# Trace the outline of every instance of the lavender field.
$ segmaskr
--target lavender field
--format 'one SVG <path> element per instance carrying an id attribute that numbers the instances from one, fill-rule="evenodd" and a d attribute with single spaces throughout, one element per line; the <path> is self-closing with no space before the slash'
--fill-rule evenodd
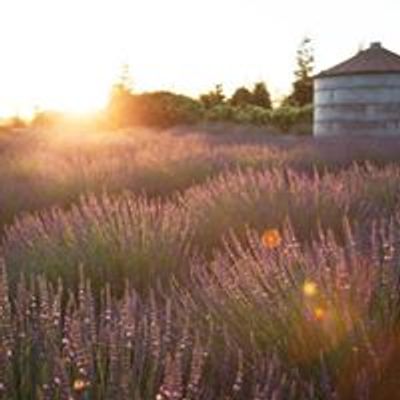
<path id="1" fill-rule="evenodd" d="M 231 126 L 217 125 L 157 132 L 143 129 L 115 132 L 70 132 L 24 130 L 0 133 L 0 229 L 2 250 L 0 268 L 0 399 L 125 399 L 188 400 L 393 399 L 400 375 L 400 138 L 318 139 L 275 136 Z"/>

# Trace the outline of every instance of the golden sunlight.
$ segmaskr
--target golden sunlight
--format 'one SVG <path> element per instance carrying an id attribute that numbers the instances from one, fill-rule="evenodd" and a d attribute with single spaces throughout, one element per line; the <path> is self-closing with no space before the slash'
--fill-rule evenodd
<path id="1" fill-rule="evenodd" d="M 311 281 L 305 281 L 305 282 L 303 286 L 303 292 L 305 296 L 310 297 L 314 297 L 318 292 L 317 284 L 315 282 Z"/>
<path id="2" fill-rule="evenodd" d="M 366 43 L 379 37 L 389 48 L 398 49 L 398 38 L 393 33 L 392 26 L 397 23 L 397 12 L 384 4 L 380 8 L 393 10 L 378 17 L 376 7 L 370 7 L 360 0 L 349 3 L 344 0 L 338 0 L 330 18 L 321 25 L 319 15 L 325 12 L 325 3 L 315 0 L 311 0 L 307 6 L 314 11 L 305 13 L 303 4 L 286 0 L 272 4 L 263 0 L 244 1 L 240 0 L 196 1 L 171 0 L 167 2 L 158 0 L 135 1 L 125 0 L 86 1 L 76 0 L 3 0 L 0 4 L 0 13 L 3 17 L 0 29 L 2 60 L 0 67 L 0 115 L 30 115 L 35 108 L 74 112 L 92 111 L 105 106 L 112 83 L 116 80 L 121 64 L 130 64 L 136 90 L 168 90 L 194 96 L 211 89 L 215 84 L 222 83 L 228 95 L 240 85 L 249 85 L 257 81 L 266 81 L 275 99 L 283 95 L 290 89 L 297 46 L 305 34 L 314 39 L 317 70 L 353 53 L 360 43 Z M 354 36 L 354 20 L 351 13 L 363 8 L 363 18 L 359 20 L 358 34 Z M 341 20 L 341 30 L 337 30 L 337 20 Z M 344 6 L 346 10 L 345 16 L 341 11 Z M 369 26 L 374 26 L 373 35 Z"/>
<path id="3" fill-rule="evenodd" d="M 313 312 L 314 316 L 317 321 L 321 321 L 325 319 L 326 315 L 326 310 L 322 307 L 316 307 Z"/>

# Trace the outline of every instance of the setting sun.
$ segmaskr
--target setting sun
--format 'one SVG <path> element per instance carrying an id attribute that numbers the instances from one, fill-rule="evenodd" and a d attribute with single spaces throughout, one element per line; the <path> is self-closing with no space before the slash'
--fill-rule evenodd
<path id="1" fill-rule="evenodd" d="M 395 50 L 399 50 L 399 34 L 393 34 L 393 26 L 397 26 L 397 17 L 400 13 L 400 3 L 390 0 L 382 0 L 379 9 L 360 0 L 351 2 L 337 1 L 326 19 L 325 2 L 310 0 L 302 4 L 287 0 L 274 4 L 261 0 L 184 1 L 180 0 L 162 1 L 158 0 L 142 1 L 117 0 L 113 1 L 75 0 L 3 0 L 0 5 L 2 20 L 0 28 L 2 59 L 0 67 L 0 115 L 31 114 L 35 108 L 69 111 L 90 111 L 104 107 L 107 101 L 111 86 L 118 76 L 121 64 L 130 64 L 135 90 L 170 90 L 196 96 L 220 82 L 228 93 L 238 86 L 261 80 L 266 81 L 275 99 L 281 97 L 290 86 L 296 49 L 303 36 L 308 35 L 314 40 L 317 69 L 354 52 L 356 48 L 378 38 Z M 354 34 L 354 15 L 362 7 L 363 17 L 358 20 L 357 34 Z"/>

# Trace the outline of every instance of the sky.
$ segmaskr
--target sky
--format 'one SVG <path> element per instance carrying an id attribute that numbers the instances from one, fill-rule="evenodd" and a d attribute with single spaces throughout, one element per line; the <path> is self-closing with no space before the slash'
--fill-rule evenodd
<path id="1" fill-rule="evenodd" d="M 228 94 L 241 85 L 251 86 L 256 81 L 264 80 L 276 99 L 289 92 L 295 66 L 296 51 L 303 37 L 308 36 L 313 40 L 317 71 L 327 68 L 353 55 L 361 47 L 367 47 L 372 41 L 381 41 L 385 47 L 400 54 L 399 0 L 301 0 L 37 0 L 0 0 L 0 116 L 14 114 L 27 115 L 36 107 L 40 109 L 55 109 L 72 112 L 84 112 L 102 108 L 106 104 L 111 86 L 117 79 L 123 64 L 129 64 L 135 91 L 168 90 L 195 96 L 210 90 L 219 82 Z"/>

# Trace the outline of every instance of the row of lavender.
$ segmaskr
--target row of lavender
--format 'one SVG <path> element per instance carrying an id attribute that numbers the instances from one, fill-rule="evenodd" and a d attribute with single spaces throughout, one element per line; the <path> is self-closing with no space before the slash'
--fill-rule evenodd
<path id="1" fill-rule="evenodd" d="M 83 264 L 87 275 L 96 288 L 108 281 L 121 290 L 125 278 L 129 278 L 140 292 L 158 281 L 165 282 L 172 275 L 185 280 L 188 273 L 187 265 L 197 259 L 212 259 L 215 252 L 233 232 L 240 241 L 244 237 L 247 228 L 255 229 L 260 235 L 265 229 L 282 229 L 288 219 L 301 243 L 308 243 L 322 231 L 331 230 L 339 242 L 344 240 L 343 221 L 347 217 L 352 224 L 360 224 L 360 229 L 369 232 L 372 221 L 378 218 L 389 217 L 396 210 L 400 197 L 400 167 L 390 166 L 383 169 L 354 167 L 339 173 L 304 175 L 283 169 L 261 171 L 251 170 L 227 173 L 202 185 L 195 186 L 169 199 L 149 199 L 129 193 L 117 196 L 104 195 L 100 197 L 88 196 L 66 210 L 55 208 L 22 217 L 4 231 L 3 252 L 13 280 L 23 271 L 42 273 L 54 281 L 60 276 L 69 287 L 76 288 L 79 264 Z"/>
<path id="2" fill-rule="evenodd" d="M 94 293 L 82 267 L 76 291 L 66 289 L 62 282 L 50 283 L 43 275 L 20 280 L 14 285 L 8 283 L 5 264 L 1 266 L 0 293 L 0 399 L 7 399 L 221 399 L 390 399 L 400 377 L 398 321 L 400 306 L 400 268 L 399 261 L 400 215 L 374 225 L 368 239 L 345 223 L 346 240 L 340 246 L 330 234 L 322 234 L 308 247 L 301 246 L 289 225 L 283 232 L 267 231 L 261 241 L 257 232 L 249 231 L 242 244 L 233 236 L 211 262 L 193 261 L 187 265 L 188 275 L 185 282 L 170 281 L 168 285 L 156 285 L 144 295 L 139 295 L 127 280 L 122 294 L 118 295 L 106 283 L 98 296 Z"/>
<path id="3" fill-rule="evenodd" d="M 304 175 L 289 169 L 236 171 L 228 173 L 167 199 L 149 199 L 129 193 L 118 196 L 87 196 L 67 210 L 56 208 L 20 218 L 5 231 L 0 300 L 0 394 L 3 399 L 129 399 L 319 399 L 372 399 L 389 397 L 400 375 L 397 367 L 399 358 L 398 327 L 399 308 L 400 168 L 392 165 L 382 169 L 358 166 L 338 173 Z"/>
<path id="4" fill-rule="evenodd" d="M 78 294 L 66 293 L 61 285 L 51 285 L 43 278 L 34 279 L 29 285 L 22 281 L 17 285 L 15 299 L 11 302 L 3 267 L 1 283 L 1 298 L 0 337 L 2 342 L 0 361 L 0 399 L 26 399 L 30 398 L 47 399 L 201 399 L 224 398 L 252 398 L 256 399 L 283 398 L 290 394 L 293 398 L 306 397 L 314 392 L 313 384 L 305 382 L 296 372 L 283 367 L 276 356 L 268 354 L 257 358 L 257 368 L 249 368 L 249 359 L 231 345 L 228 333 L 209 323 L 206 329 L 200 329 L 181 300 L 170 295 L 162 306 L 155 300 L 161 293 L 153 293 L 147 302 L 143 302 L 137 294 L 127 288 L 121 300 L 116 301 L 108 286 L 103 293 L 101 304 L 96 309 L 96 302 L 92 294 L 89 281 L 81 280 Z M 64 309 L 62 305 L 64 295 L 69 295 Z"/>
<path id="5" fill-rule="evenodd" d="M 182 129 L 171 132 L 156 132 L 144 129 L 122 132 L 58 132 L 54 130 L 47 132 L 25 132 L 0 135 L 0 233 L 4 224 L 9 224 L 22 212 L 40 210 L 56 205 L 65 207 L 77 201 L 80 195 L 90 193 L 98 195 L 105 191 L 112 194 L 127 190 L 137 193 L 145 192 L 149 195 L 167 197 L 177 190 L 182 191 L 224 171 L 239 168 L 251 167 L 259 169 L 289 167 L 299 171 L 311 171 L 315 168 L 339 169 L 356 161 L 369 161 L 383 165 L 397 162 L 400 149 L 400 141 L 395 138 L 346 138 L 317 140 L 268 136 L 242 128 L 227 126 L 200 127 L 190 132 Z"/>

